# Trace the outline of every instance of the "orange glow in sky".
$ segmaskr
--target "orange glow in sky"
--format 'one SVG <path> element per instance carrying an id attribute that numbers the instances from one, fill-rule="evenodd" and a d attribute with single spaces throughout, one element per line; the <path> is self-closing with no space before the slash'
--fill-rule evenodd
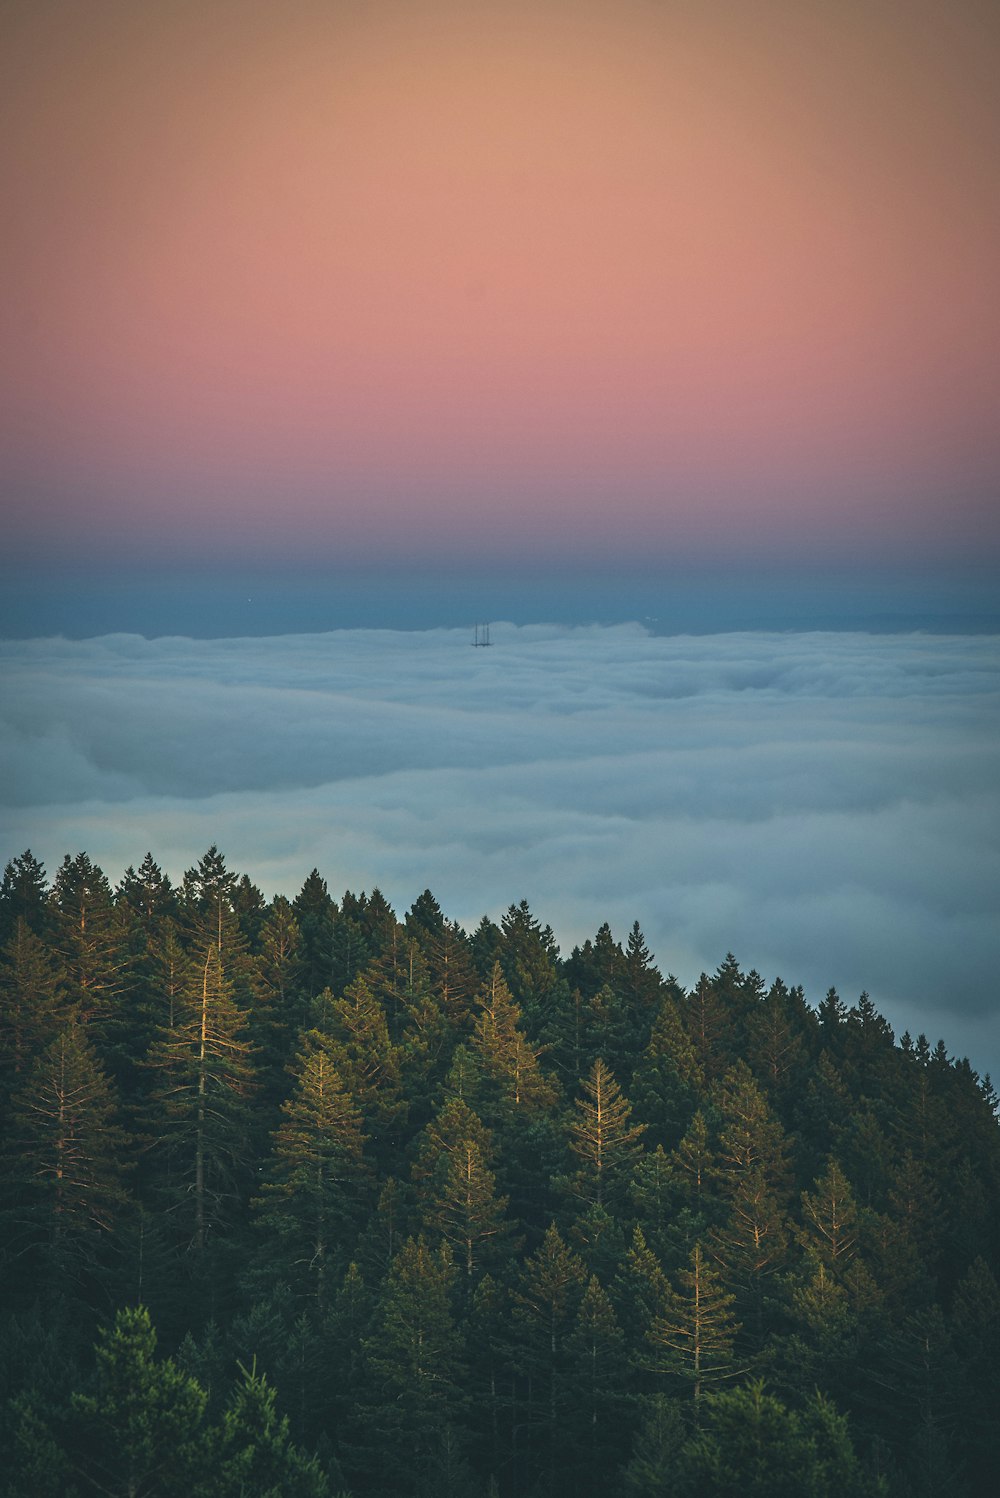
<path id="1" fill-rule="evenodd" d="M 5 501 L 13 543 L 29 550 L 109 536 L 196 550 L 240 529 L 242 543 L 351 556 L 445 544 L 457 555 L 503 547 L 525 525 L 541 548 L 570 532 L 577 547 L 711 548 L 719 539 L 762 548 L 996 551 L 1000 365 L 999 20 L 992 5 L 671 3 L 249 4 L 76 5 L 35 0 L 6 7 L 0 157 L 8 224 L 3 251 L 2 394 Z"/>

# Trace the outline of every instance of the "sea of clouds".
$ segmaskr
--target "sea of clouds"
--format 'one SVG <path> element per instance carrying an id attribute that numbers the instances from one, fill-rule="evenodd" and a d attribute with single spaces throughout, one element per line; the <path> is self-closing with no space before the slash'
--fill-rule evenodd
<path id="1" fill-rule="evenodd" d="M 1000 918 L 1000 640 L 995 636 L 737 633 L 709 636 L 654 636 L 638 625 L 573 628 L 493 624 L 491 649 L 471 649 L 468 631 L 365 631 L 220 640 L 113 635 L 87 640 L 0 641 L 0 862 L 30 847 L 52 874 L 64 854 L 86 850 L 115 881 L 149 849 L 174 879 L 214 842 L 267 893 L 294 894 L 315 865 L 336 894 L 380 887 L 401 915 L 426 886 L 466 928 L 524 898 L 566 951 L 607 920 L 621 940 L 637 918 L 661 968 L 689 985 L 733 951 L 744 968 L 803 985 L 813 1004 L 834 984 L 849 1003 L 866 988 L 899 1030 L 923 1031 L 982 1070 L 1000 1071 Z"/>

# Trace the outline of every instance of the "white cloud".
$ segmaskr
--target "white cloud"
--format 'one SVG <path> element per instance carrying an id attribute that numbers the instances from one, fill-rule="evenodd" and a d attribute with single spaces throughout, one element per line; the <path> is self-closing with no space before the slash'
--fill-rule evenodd
<path id="1" fill-rule="evenodd" d="M 832 983 L 850 1000 L 866 987 L 897 1027 L 943 1035 L 950 1049 L 998 1071 L 996 890 L 1000 887 L 1000 683 L 996 637 L 834 634 L 653 637 L 637 626 L 575 628 L 494 626 L 492 650 L 472 650 L 464 632 L 397 633 L 370 631 L 223 641 L 110 636 L 88 641 L 1 642 L 0 763 L 6 857 L 30 846 L 52 871 L 64 852 L 85 848 L 115 880 L 149 848 L 175 878 L 214 841 L 266 890 L 294 893 L 315 864 L 336 892 L 380 886 L 401 912 L 428 885 L 448 912 L 469 926 L 524 896 L 567 948 L 608 919 L 620 937 L 637 917 L 662 967 L 689 983 L 733 949 L 743 965 L 802 984 L 814 1003 Z"/>

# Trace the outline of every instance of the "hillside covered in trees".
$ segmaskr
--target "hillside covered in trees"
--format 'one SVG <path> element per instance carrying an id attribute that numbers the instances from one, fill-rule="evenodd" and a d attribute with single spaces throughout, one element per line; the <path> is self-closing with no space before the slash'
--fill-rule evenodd
<path id="1" fill-rule="evenodd" d="M 1000 1396 L 1000 1135 L 992 1086 L 939 1044 L 894 1034 L 865 994 L 849 1007 L 832 989 L 814 1009 L 799 989 L 764 982 L 729 956 L 689 992 L 658 971 L 636 924 L 622 944 L 606 925 L 567 957 L 524 902 L 465 933 L 426 890 L 400 918 L 377 891 L 334 899 L 316 870 L 293 900 L 266 897 L 212 847 L 174 889 L 150 855 L 115 888 L 85 854 L 66 858 L 51 880 L 29 852 L 8 863 L 0 890 L 0 1296 L 0 1492 L 13 1495 L 398 1495 L 402 1498 L 593 1498 L 597 1495 L 973 1495 L 992 1490 Z"/>

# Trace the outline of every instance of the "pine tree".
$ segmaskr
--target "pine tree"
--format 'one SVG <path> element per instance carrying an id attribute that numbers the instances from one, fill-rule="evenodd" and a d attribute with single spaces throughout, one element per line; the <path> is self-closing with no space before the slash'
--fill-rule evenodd
<path id="1" fill-rule="evenodd" d="M 46 945 L 32 930 L 23 917 L 18 917 L 13 934 L 0 954 L 0 1072 L 4 1093 L 23 1075 L 33 1059 L 70 1019 L 71 1011 L 59 973 Z"/>
<path id="2" fill-rule="evenodd" d="M 615 1292 L 620 1314 L 632 1348 L 642 1344 L 647 1332 L 654 1322 L 665 1310 L 671 1298 L 671 1286 L 657 1255 L 647 1242 L 642 1228 L 637 1225 L 633 1230 L 632 1241 L 615 1281 Z"/>
<path id="3" fill-rule="evenodd" d="M 818 1007 L 817 1013 L 823 1044 L 835 1054 L 839 1054 L 843 1044 L 844 1034 L 843 1030 L 847 1017 L 847 1010 L 836 989 L 831 987 Z"/>
<path id="4" fill-rule="evenodd" d="M 602 1205 L 591 1203 L 578 1212 L 569 1224 L 567 1235 L 572 1247 L 581 1257 L 589 1273 L 596 1275 L 604 1284 L 612 1281 L 625 1253 L 627 1236 L 623 1226 L 624 1219 L 613 1215 Z"/>
<path id="5" fill-rule="evenodd" d="M 655 1150 L 645 1152 L 637 1161 L 629 1191 L 629 1195 L 644 1235 L 652 1242 L 657 1253 L 664 1254 L 677 1214 L 677 1182 L 676 1171 L 662 1146 L 658 1145 Z"/>
<path id="6" fill-rule="evenodd" d="M 399 1251 L 415 1226 L 414 1213 L 408 1189 L 395 1177 L 387 1176 L 382 1181 L 375 1209 L 358 1243 L 358 1262 L 367 1284 L 374 1285 L 384 1282 Z"/>
<path id="7" fill-rule="evenodd" d="M 497 1475 L 504 1463 L 510 1442 L 506 1419 L 512 1401 L 506 1398 L 505 1357 L 508 1341 L 509 1293 L 487 1272 L 475 1287 L 465 1322 L 469 1384 L 469 1424 L 478 1457 L 477 1470 L 485 1469 L 489 1472 L 488 1493 L 498 1484 Z"/>
<path id="8" fill-rule="evenodd" d="M 126 869 L 122 879 L 115 893 L 115 903 L 126 907 L 135 918 L 149 928 L 161 918 L 176 915 L 176 901 L 169 877 L 165 875 L 150 853 L 147 851 L 137 872 L 130 864 Z"/>
<path id="9" fill-rule="evenodd" d="M 306 1036 L 293 1068 L 294 1090 L 282 1106 L 283 1120 L 274 1138 L 272 1152 L 257 1203 L 259 1221 L 269 1241 L 267 1258 L 270 1266 L 279 1269 L 296 1289 L 324 1305 L 332 1272 L 342 1272 L 355 1241 L 368 1184 L 361 1115 L 338 1070 L 336 1046 L 326 1037 L 313 1031 Z"/>
<path id="10" fill-rule="evenodd" d="M 689 1433 L 682 1408 L 678 1401 L 663 1394 L 657 1394 L 643 1399 L 643 1414 L 633 1447 L 631 1457 L 621 1476 L 623 1493 L 629 1498 L 664 1498 L 664 1495 L 683 1491 L 678 1483 L 682 1473 L 683 1449 Z"/>
<path id="11" fill-rule="evenodd" d="M 379 1441 L 383 1470 L 394 1492 L 429 1495 L 437 1490 L 442 1459 L 450 1455 L 450 1447 L 462 1418 L 464 1370 L 461 1339 L 454 1322 L 450 1301 L 455 1274 L 448 1245 L 433 1253 L 423 1238 L 408 1238 L 396 1256 L 376 1311 L 373 1331 L 364 1346 L 372 1403 L 370 1417 L 371 1436 Z"/>
<path id="12" fill-rule="evenodd" d="M 649 1125 L 651 1141 L 670 1149 L 676 1145 L 693 1114 L 697 1100 L 704 1090 L 704 1080 L 694 1047 L 682 1023 L 676 1002 L 668 993 L 661 999 L 648 1042 L 635 1067 L 631 1092 L 636 1107 Z"/>
<path id="13" fill-rule="evenodd" d="M 101 869 L 83 852 L 73 859 L 66 855 L 54 881 L 51 897 L 52 941 L 61 961 L 67 992 L 85 1022 L 96 1024 L 111 1049 L 121 1048 L 120 1017 L 116 1012 L 117 1001 L 123 987 L 127 956 L 124 941 L 125 922 L 116 913 L 108 880 Z"/>
<path id="14" fill-rule="evenodd" d="M 128 985 L 123 1000 L 123 1009 L 128 1015 L 128 1026 L 123 1027 L 129 1062 L 121 1081 L 130 1118 L 141 1119 L 153 1076 L 146 1062 L 152 1046 L 163 1031 L 172 1031 L 177 1024 L 185 1003 L 184 994 L 191 981 L 191 961 L 182 944 L 176 922 L 168 916 L 159 920 L 149 932 L 141 952 L 134 951 L 129 964 Z"/>
<path id="15" fill-rule="evenodd" d="M 937 1304 L 908 1316 L 884 1341 L 876 1377 L 880 1387 L 879 1406 L 896 1423 L 896 1449 L 906 1453 L 912 1492 L 922 1498 L 944 1498 L 963 1491 L 959 1476 L 962 1454 L 956 1439 L 964 1392 L 961 1370 L 941 1308 Z"/>
<path id="16" fill-rule="evenodd" d="M 1000 1361 L 997 1357 L 997 1348 L 1000 1344 L 1000 1286 L 984 1259 L 980 1256 L 971 1265 L 956 1287 L 949 1326 L 952 1344 L 961 1362 L 963 1377 L 958 1446 L 964 1452 L 972 1492 L 987 1492 L 994 1473 L 996 1413 L 1000 1406 Z"/>
<path id="17" fill-rule="evenodd" d="M 357 1416 L 357 1401 L 364 1374 L 363 1342 L 370 1332 L 376 1296 L 365 1284 L 358 1264 L 351 1261 L 333 1297 L 329 1312 L 322 1321 L 322 1408 L 325 1414 L 318 1423 L 336 1433 L 342 1463 L 350 1461 L 351 1432 Z"/>
<path id="18" fill-rule="evenodd" d="M 475 969 L 481 981 L 488 979 L 496 963 L 500 960 L 504 942 L 502 930 L 484 914 L 469 941 L 469 948 Z"/>
<path id="19" fill-rule="evenodd" d="M 878 1118 L 875 1108 L 865 1101 L 853 1110 L 840 1133 L 838 1154 L 854 1186 L 859 1208 L 880 1209 L 887 1205 L 889 1180 L 894 1168 L 896 1152 Z"/>
<path id="20" fill-rule="evenodd" d="M 732 1314 L 735 1297 L 724 1289 L 718 1272 L 713 1270 L 699 1242 L 693 1249 L 689 1267 L 678 1274 L 679 1287 L 671 1291 L 662 1310 L 646 1332 L 656 1369 L 680 1378 L 691 1387 L 697 1405 L 706 1387 L 735 1374 L 733 1347 L 739 1327 Z"/>
<path id="21" fill-rule="evenodd" d="M 558 971 L 558 949 L 550 926 L 543 927 L 533 915 L 526 901 L 522 900 L 517 906 L 510 905 L 500 922 L 503 942 L 500 958 L 504 976 L 515 1001 L 536 1026 L 557 1006 L 563 997 L 563 984 Z"/>
<path id="22" fill-rule="evenodd" d="M 242 1009 L 249 1011 L 253 996 L 253 965 L 249 956 L 248 943 L 236 906 L 237 894 L 240 884 L 238 876 L 227 868 L 224 857 L 213 844 L 200 861 L 184 873 L 181 894 L 181 921 L 185 945 L 195 963 L 203 963 L 209 951 L 214 953 L 224 971 L 234 999 Z"/>
<path id="23" fill-rule="evenodd" d="M 414 976 L 418 986 L 426 973 L 426 966 L 417 941 L 394 919 L 385 923 L 379 932 L 377 953 L 364 968 L 360 976 L 385 1013 L 391 1040 L 396 1044 L 400 1042 L 407 1012 L 407 995 L 412 991 Z"/>
<path id="24" fill-rule="evenodd" d="M 728 1207 L 727 1218 L 713 1229 L 709 1237 L 710 1250 L 721 1266 L 728 1285 L 737 1292 L 740 1313 L 756 1347 L 762 1343 L 764 1299 L 768 1281 L 785 1264 L 789 1243 L 786 1215 L 780 1204 L 786 1195 L 789 1173 L 787 1161 L 788 1145 L 782 1127 L 773 1116 L 747 1065 L 740 1062 L 728 1072 L 714 1094 L 720 1118 L 715 1170 Z"/>
<path id="25" fill-rule="evenodd" d="M 581 1164 L 572 1184 L 575 1192 L 585 1201 L 601 1206 L 615 1206 L 623 1196 L 632 1170 L 641 1151 L 640 1139 L 645 1130 L 645 1124 L 630 1124 L 631 1107 L 610 1070 L 599 1056 L 594 1063 L 589 1076 L 581 1081 L 584 1096 L 576 1099 L 577 1116 L 570 1126 L 570 1146 Z"/>
<path id="26" fill-rule="evenodd" d="M 674 980 L 668 979 L 665 983 L 646 944 L 638 921 L 634 921 L 627 938 L 623 961 L 620 971 L 620 981 L 627 998 L 636 1009 L 655 1012 L 656 1005 L 664 995 L 664 988 L 671 989 L 675 987 Z"/>
<path id="27" fill-rule="evenodd" d="M 856 1093 L 873 1097 L 889 1090 L 886 1085 L 893 1067 L 893 1032 L 888 1023 L 876 1008 L 866 991 L 860 995 L 857 1004 L 848 1011 L 844 1028 L 844 1067 L 846 1075 L 852 1080 Z"/>
<path id="28" fill-rule="evenodd" d="M 405 1087 L 415 1119 L 428 1117 L 427 1101 L 447 1065 L 455 1041 L 452 1026 L 442 1002 L 432 985 L 428 964 L 420 944 L 411 936 L 406 941 L 403 953 L 404 967 L 401 997 L 402 1029 L 400 1053 Z"/>
<path id="29" fill-rule="evenodd" d="M 275 1391 L 253 1365 L 250 1369 L 240 1366 L 241 1376 L 224 1414 L 213 1491 L 217 1498 L 284 1498 L 292 1493 L 297 1498 L 325 1498 L 329 1489 L 318 1462 L 302 1453 L 291 1440 L 288 1417 L 277 1412 Z"/>
<path id="30" fill-rule="evenodd" d="M 556 1089 L 541 1070 L 537 1053 L 527 1040 L 521 1027 L 521 1011 L 511 994 L 499 965 L 495 964 L 489 979 L 480 989 L 477 1000 L 477 1014 L 472 1043 L 477 1054 L 484 1079 L 489 1082 L 501 1109 L 540 1113 L 552 1105 L 556 1097 Z"/>
<path id="31" fill-rule="evenodd" d="M 629 1014 L 624 1001 L 618 991 L 611 984 L 603 984 L 589 1001 L 587 1022 L 589 1058 L 591 1063 L 598 1057 L 607 1058 L 620 1075 L 631 1075 L 634 1054 Z"/>
<path id="32" fill-rule="evenodd" d="M 498 1268 L 511 1251 L 511 1225 L 505 1216 L 509 1198 L 498 1196 L 491 1166 L 492 1139 L 474 1112 L 458 1097 L 446 1102 L 421 1135 L 412 1174 L 418 1183 L 418 1205 L 423 1226 L 449 1244 L 456 1257 L 457 1268 L 469 1281 L 485 1267 Z"/>
<path id="33" fill-rule="evenodd" d="M 389 1158 L 406 1118 L 407 1106 L 403 1093 L 400 1050 L 391 1040 L 385 1012 L 363 977 L 355 980 L 340 999 L 330 1004 L 328 1022 L 330 1035 L 340 1043 L 341 1052 L 339 1061 L 344 1081 L 360 1108 L 366 1128 L 381 1158 Z"/>
<path id="34" fill-rule="evenodd" d="M 357 898 L 346 890 L 339 907 L 334 904 L 331 916 L 328 979 L 329 986 L 335 993 L 342 993 L 357 980 L 374 955 L 372 939 L 364 922 L 365 897 Z"/>
<path id="35" fill-rule="evenodd" d="M 572 1397 L 573 1366 L 568 1342 L 576 1321 L 588 1278 L 584 1265 L 566 1245 L 552 1223 L 539 1249 L 524 1265 L 514 1296 L 514 1327 L 517 1349 L 517 1369 L 524 1391 L 524 1405 L 514 1411 L 515 1425 L 525 1428 L 525 1450 L 516 1454 L 515 1471 L 521 1471 L 529 1487 L 542 1474 L 552 1490 L 557 1472 L 570 1453 L 571 1439 L 566 1417 Z"/>
<path id="36" fill-rule="evenodd" d="M 440 933 L 430 932 L 423 938 L 422 943 L 428 966 L 431 988 L 450 1024 L 456 1029 L 465 1029 L 470 1012 L 473 996 L 479 981 L 469 950 L 467 939 L 459 926 L 452 921 L 444 921 Z"/>
<path id="37" fill-rule="evenodd" d="M 757 1168 L 741 1179 L 729 1197 L 727 1218 L 709 1234 L 709 1249 L 721 1269 L 727 1285 L 735 1291 L 747 1341 L 753 1351 L 759 1351 L 765 1337 L 765 1304 L 769 1284 L 787 1261 L 789 1246 L 787 1219 L 768 1183 L 764 1171 Z"/>
<path id="38" fill-rule="evenodd" d="M 799 1238 L 813 1258 L 823 1263 L 836 1279 L 842 1280 L 858 1249 L 858 1213 L 852 1189 L 836 1159 L 831 1157 L 825 1172 L 816 1182 L 814 1192 L 804 1192 L 802 1196 L 803 1229 Z"/>
<path id="39" fill-rule="evenodd" d="M 425 889 L 405 915 L 404 922 L 407 932 L 425 948 L 428 938 L 439 938 L 445 934 L 445 920 L 440 904 L 429 889 Z"/>
<path id="40" fill-rule="evenodd" d="M 284 1090 L 281 1073 L 293 1040 L 305 1018 L 305 1008 L 300 997 L 301 944 L 299 928 L 290 901 L 279 895 L 275 899 L 260 928 L 254 978 L 254 1001 L 249 1013 L 248 1036 L 258 1055 L 258 1067 L 263 1077 L 268 1079 L 268 1095 L 279 1099 Z"/>
<path id="41" fill-rule="evenodd" d="M 895 1221 L 903 1227 L 919 1252 L 926 1268 L 932 1275 L 936 1272 L 940 1258 L 946 1222 L 939 1188 L 929 1167 L 907 1150 L 894 1173 L 889 1195 L 890 1208 Z"/>
<path id="42" fill-rule="evenodd" d="M 117 1106 L 112 1086 L 97 1062 L 91 1041 L 80 1023 L 69 1023 L 36 1060 L 12 1098 L 10 1132 L 4 1159 L 7 1204 L 5 1242 L 8 1271 L 26 1254 L 29 1267 L 39 1259 L 55 1277 L 72 1282 L 93 1271 L 127 1207 L 124 1154 L 126 1139 L 117 1121 Z"/>
<path id="43" fill-rule="evenodd" d="M 772 1191 L 777 1192 L 787 1188 L 789 1176 L 787 1160 L 789 1146 L 782 1127 L 774 1116 L 746 1063 L 740 1062 L 728 1071 L 714 1092 L 713 1101 L 720 1117 L 715 1167 L 719 1180 L 731 1192 L 740 1180 L 754 1174 L 762 1174 Z"/>
<path id="44" fill-rule="evenodd" d="M 232 903 L 242 937 L 250 951 L 257 952 L 261 932 L 267 913 L 267 903 L 262 891 L 244 874 L 238 880 L 233 892 Z"/>
<path id="45" fill-rule="evenodd" d="M 677 1147 L 668 1158 L 683 1199 L 693 1213 L 707 1218 L 711 1204 L 713 1183 L 717 1180 L 716 1156 L 704 1112 L 700 1108 L 694 1115 L 688 1128 Z"/>
<path id="46" fill-rule="evenodd" d="M 792 996 L 781 981 L 777 980 L 748 1018 L 748 1053 L 753 1071 L 767 1086 L 772 1098 L 779 1104 L 786 1102 L 804 1074 L 808 1059 L 808 1051 L 800 1017 Z"/>
<path id="47" fill-rule="evenodd" d="M 851 1407 L 862 1379 L 868 1373 L 868 1358 L 862 1347 L 867 1321 L 880 1302 L 879 1291 L 859 1254 L 860 1238 L 859 1216 L 851 1187 L 837 1161 L 832 1158 L 813 1191 L 802 1193 L 802 1223 L 794 1232 L 805 1258 L 787 1281 L 788 1307 L 794 1330 L 781 1344 L 781 1354 L 790 1383 L 816 1382 L 832 1395 L 842 1407 Z"/>
<path id="48" fill-rule="evenodd" d="M 0 944 L 5 943 L 14 933 L 18 920 L 23 920 L 36 935 L 41 937 L 47 934 L 49 921 L 48 884 L 44 867 L 29 850 L 6 863 L 0 886 Z"/>
<path id="49" fill-rule="evenodd" d="M 327 884 L 315 867 L 292 902 L 292 912 L 299 928 L 300 940 L 301 985 L 304 996 L 307 1000 L 321 991 L 332 982 L 332 959 L 333 919 L 336 907 L 329 894 Z"/>
<path id="50" fill-rule="evenodd" d="M 119 1498 L 151 1498 L 197 1492 L 212 1451 L 205 1424 L 207 1396 L 197 1381 L 181 1371 L 171 1359 L 156 1360 L 156 1337 L 146 1309 L 138 1307 L 120 1310 L 111 1329 L 102 1331 L 97 1350 L 97 1389 L 94 1395 L 76 1395 L 73 1403 L 81 1427 L 75 1463 L 87 1479 L 89 1490 Z"/>
<path id="51" fill-rule="evenodd" d="M 201 961 L 189 969 L 170 1024 L 163 1027 L 148 1056 L 155 1078 L 149 1109 L 149 1125 L 161 1162 L 161 1185 L 186 1224 L 183 1235 L 200 1255 L 210 1234 L 224 1227 L 241 1193 L 249 1168 L 249 1099 L 254 1084 L 248 1043 L 245 1039 L 245 1016 L 236 1004 L 220 953 L 211 944 Z"/>
<path id="52" fill-rule="evenodd" d="M 628 1369 L 624 1337 L 611 1302 L 595 1275 L 591 1275 L 579 1306 L 575 1323 L 566 1343 L 568 1361 L 573 1373 L 569 1405 L 569 1422 L 574 1458 L 576 1492 L 595 1495 L 606 1492 L 628 1448 L 629 1425 L 626 1390 Z"/>
<path id="53" fill-rule="evenodd" d="M 692 1042 L 700 1072 L 708 1082 L 719 1078 L 732 1062 L 731 1047 L 727 1039 L 732 1028 L 730 1010 L 720 997 L 713 982 L 703 972 L 693 992 L 687 998 L 684 1010 L 684 1020 Z"/>
<path id="54" fill-rule="evenodd" d="M 178 903 L 169 879 L 147 852 L 137 872 L 130 865 L 115 893 L 115 910 L 123 929 L 122 991 L 117 1005 L 118 1014 L 114 1028 L 114 1060 L 116 1075 L 128 1116 L 135 1118 L 148 1078 L 142 1061 L 180 986 L 180 975 L 187 962 L 179 943 L 177 922 Z"/>
<path id="55" fill-rule="evenodd" d="M 765 1392 L 763 1381 L 755 1379 L 742 1388 L 714 1393 L 705 1398 L 701 1429 L 686 1443 L 680 1464 L 687 1489 L 707 1498 L 858 1498 L 873 1491 L 865 1481 L 853 1449 L 845 1419 L 821 1396 L 814 1396 L 802 1414 L 786 1407 L 779 1398 Z"/>

